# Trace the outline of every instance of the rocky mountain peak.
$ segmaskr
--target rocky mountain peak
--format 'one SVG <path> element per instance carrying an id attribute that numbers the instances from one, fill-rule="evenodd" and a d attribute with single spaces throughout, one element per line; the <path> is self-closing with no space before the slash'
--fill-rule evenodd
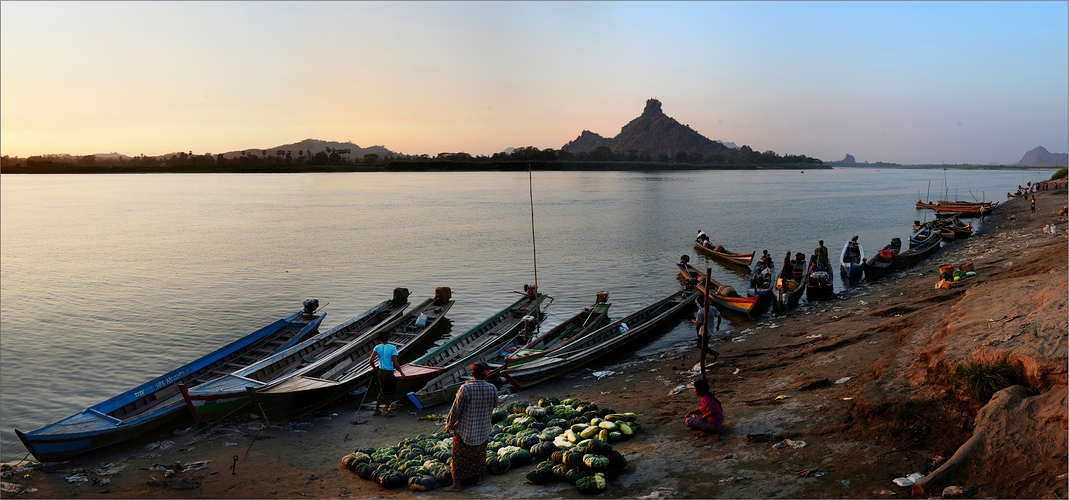
<path id="1" fill-rule="evenodd" d="M 643 116 L 652 115 L 663 115 L 662 106 L 661 102 L 657 99 L 651 98 L 646 101 L 646 105 L 644 109 L 642 114 Z"/>

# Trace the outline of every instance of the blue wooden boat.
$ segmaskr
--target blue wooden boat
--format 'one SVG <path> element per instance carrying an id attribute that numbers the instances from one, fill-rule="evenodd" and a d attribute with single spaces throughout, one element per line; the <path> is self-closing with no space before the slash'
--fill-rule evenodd
<path id="1" fill-rule="evenodd" d="M 929 225 L 924 225 L 917 229 L 910 237 L 908 241 L 909 243 L 909 248 L 913 248 L 926 243 L 930 240 L 935 232 Z M 927 248 L 929 244 L 924 247 Z"/>
<path id="2" fill-rule="evenodd" d="M 368 334 L 398 318 L 409 304 L 407 288 L 396 288 L 393 299 L 386 300 L 361 314 L 289 348 L 278 352 L 255 363 L 192 388 L 180 383 L 179 387 L 194 419 L 199 422 L 212 421 L 228 415 L 251 402 L 245 387 L 263 387 L 290 376 L 306 366 L 335 352 L 354 340 L 365 338 Z M 429 299 L 418 307 L 417 315 L 432 304 Z"/>
<path id="3" fill-rule="evenodd" d="M 75 456 L 127 440 L 182 417 L 188 417 L 179 387 L 180 383 L 193 387 L 240 368 L 293 345 L 314 334 L 326 314 L 316 314 L 318 302 L 305 301 L 305 309 L 268 325 L 179 368 L 59 421 L 28 432 L 15 431 L 25 446 L 41 462 L 64 461 Z"/>
<path id="4" fill-rule="evenodd" d="M 862 279 L 865 262 L 864 251 L 862 246 L 857 240 L 857 235 L 845 244 L 840 254 L 841 269 L 841 277 L 852 285 L 856 284 Z"/>

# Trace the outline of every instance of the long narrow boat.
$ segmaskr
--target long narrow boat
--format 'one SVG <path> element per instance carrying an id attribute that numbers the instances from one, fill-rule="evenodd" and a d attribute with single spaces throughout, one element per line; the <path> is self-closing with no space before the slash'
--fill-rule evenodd
<path id="1" fill-rule="evenodd" d="M 721 284 L 714 279 L 710 279 L 712 286 L 709 291 L 709 295 L 715 305 L 723 312 L 733 313 L 748 317 L 756 313 L 755 308 L 758 297 L 740 297 L 733 287 L 727 287 Z M 695 288 L 701 292 L 705 292 L 705 275 L 685 261 L 677 263 L 680 276 L 685 282 L 692 283 Z"/>
<path id="2" fill-rule="evenodd" d="M 938 233 L 934 233 L 931 237 L 922 244 L 914 247 L 906 251 L 898 253 L 894 257 L 894 267 L 897 269 L 905 269 L 910 267 L 927 258 L 936 252 L 940 247 L 940 241 L 941 237 Z"/>
<path id="3" fill-rule="evenodd" d="M 732 253 L 728 251 L 721 245 L 717 245 L 713 247 L 707 247 L 696 243 L 695 248 L 704 254 L 715 258 L 723 262 L 735 265 L 749 267 L 752 263 L 756 251 L 746 254 L 742 254 Z"/>
<path id="4" fill-rule="evenodd" d="M 756 314 L 766 310 L 772 305 L 774 297 L 775 278 L 775 270 L 774 266 L 766 267 L 760 262 L 755 266 L 748 279 L 747 286 L 747 297 L 756 297 L 758 298 L 750 312 Z"/>
<path id="5" fill-rule="evenodd" d="M 251 363 L 315 333 L 325 314 L 315 314 L 315 307 L 308 307 L 306 302 L 306 308 L 230 343 L 186 365 L 59 421 L 28 432 L 15 431 L 28 450 L 41 462 L 60 461 L 130 439 L 185 416 L 184 402 L 177 384 L 181 383 L 193 387 Z"/>
<path id="6" fill-rule="evenodd" d="M 390 343 L 397 347 L 399 359 L 405 355 L 439 324 L 455 301 L 450 299 L 444 300 L 440 297 L 427 300 L 390 323 L 373 330 L 283 379 L 258 387 L 249 386 L 245 388 L 256 409 L 268 423 L 280 423 L 295 419 L 329 404 L 369 381 L 372 373 L 369 357 L 377 343 L 378 333 L 389 332 Z"/>
<path id="7" fill-rule="evenodd" d="M 506 366 L 510 341 L 497 347 L 467 358 L 462 362 L 442 372 L 418 391 L 407 394 L 409 400 L 419 408 L 446 403 L 454 399 L 457 391 L 463 383 L 471 379 L 470 366 L 478 362 L 486 363 L 494 374 Z M 556 330 L 558 334 L 567 334 L 577 341 L 581 341 L 586 334 L 594 331 L 608 323 L 607 313 L 609 305 L 599 301 L 549 331 L 546 335 L 552 334 Z M 523 358 L 530 362 L 563 350 L 572 342 L 554 343 L 551 351 L 530 352 Z M 522 333 L 516 337 L 522 337 Z"/>
<path id="8" fill-rule="evenodd" d="M 856 236 L 849 241 L 845 243 L 840 255 L 840 269 L 842 278 L 852 285 L 857 283 L 863 278 L 863 270 L 865 263 L 864 251 L 862 246 L 857 240 Z"/>
<path id="9" fill-rule="evenodd" d="M 792 262 L 792 268 L 789 276 L 781 272 L 776 284 L 774 308 L 777 313 L 784 314 L 797 307 L 804 292 L 806 286 L 805 271 L 805 256 L 801 253 L 797 253 L 797 257 Z"/>
<path id="10" fill-rule="evenodd" d="M 898 254 L 901 248 L 901 240 L 897 237 L 892 239 L 891 243 L 887 245 L 870 258 L 865 264 L 864 273 L 866 282 L 874 282 L 891 272 L 894 268 L 895 263 L 894 256 Z"/>
<path id="11" fill-rule="evenodd" d="M 507 355 L 504 360 L 508 366 L 514 366 L 532 361 L 544 355 L 552 352 L 587 333 L 603 326 L 609 321 L 608 312 L 611 304 L 607 302 L 608 294 L 604 292 L 599 292 L 593 305 L 586 308 L 581 312 L 541 334 L 536 336 L 526 344 Z"/>
<path id="12" fill-rule="evenodd" d="M 674 293 L 663 299 L 619 320 L 614 321 L 555 352 L 532 362 L 503 370 L 499 373 L 518 389 L 524 389 L 544 381 L 549 380 L 579 369 L 599 359 L 616 354 L 627 352 L 627 348 L 649 339 L 663 328 L 671 320 L 690 308 L 695 307 L 695 299 L 700 292 L 683 290 Z"/>
<path id="13" fill-rule="evenodd" d="M 279 352 L 250 365 L 195 387 L 189 388 L 183 384 L 179 385 L 184 399 L 195 420 L 199 422 L 215 420 L 233 412 L 251 402 L 246 387 L 263 387 L 277 382 L 292 375 L 299 370 L 365 336 L 373 330 L 398 318 L 409 304 L 407 288 L 394 289 L 394 296 L 359 315 L 285 350 Z M 417 307 L 421 312 L 431 305 L 432 298 Z"/>
<path id="14" fill-rule="evenodd" d="M 912 248 L 922 244 L 929 240 L 935 231 L 932 224 L 923 224 L 909 237 L 909 247 Z"/>
<path id="15" fill-rule="evenodd" d="M 973 207 L 977 206 L 989 209 L 992 209 L 998 206 L 999 201 L 985 202 L 951 201 L 945 200 L 940 200 L 936 202 L 931 202 L 925 203 L 917 199 L 916 206 L 917 209 L 953 208 L 960 207 Z"/>
<path id="16" fill-rule="evenodd" d="M 402 366 L 404 375 L 398 374 L 398 394 L 403 397 L 409 393 L 422 389 L 425 384 L 445 372 L 466 364 L 465 361 L 488 350 L 496 349 L 512 338 L 526 325 L 530 328 L 544 319 L 543 309 L 548 296 L 540 293 L 536 296 L 526 294 L 522 298 L 471 329 L 452 338 L 444 344 L 428 352 L 419 358 Z"/>

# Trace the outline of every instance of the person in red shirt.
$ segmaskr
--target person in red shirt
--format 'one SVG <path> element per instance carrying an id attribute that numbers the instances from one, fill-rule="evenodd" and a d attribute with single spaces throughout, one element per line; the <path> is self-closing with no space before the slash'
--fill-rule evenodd
<path id="1" fill-rule="evenodd" d="M 708 383 L 703 380 L 698 380 L 694 382 L 694 392 L 700 399 L 699 409 L 688 414 L 684 421 L 687 426 L 692 429 L 702 431 L 701 436 L 707 436 L 711 434 L 719 433 L 723 426 L 724 419 L 724 415 L 721 403 L 711 392 Z"/>

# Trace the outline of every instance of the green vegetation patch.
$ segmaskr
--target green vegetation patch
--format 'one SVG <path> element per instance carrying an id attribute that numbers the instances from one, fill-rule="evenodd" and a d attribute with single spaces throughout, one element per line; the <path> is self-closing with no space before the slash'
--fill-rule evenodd
<path id="1" fill-rule="evenodd" d="M 994 393 L 1004 388 L 1014 385 L 1027 385 L 1023 372 L 1023 365 L 1019 362 L 1011 363 L 1008 358 L 1008 354 L 1003 354 L 989 361 L 980 361 L 968 360 L 955 363 L 952 367 L 951 384 L 954 388 L 980 403 L 985 404 L 990 400 Z"/>

